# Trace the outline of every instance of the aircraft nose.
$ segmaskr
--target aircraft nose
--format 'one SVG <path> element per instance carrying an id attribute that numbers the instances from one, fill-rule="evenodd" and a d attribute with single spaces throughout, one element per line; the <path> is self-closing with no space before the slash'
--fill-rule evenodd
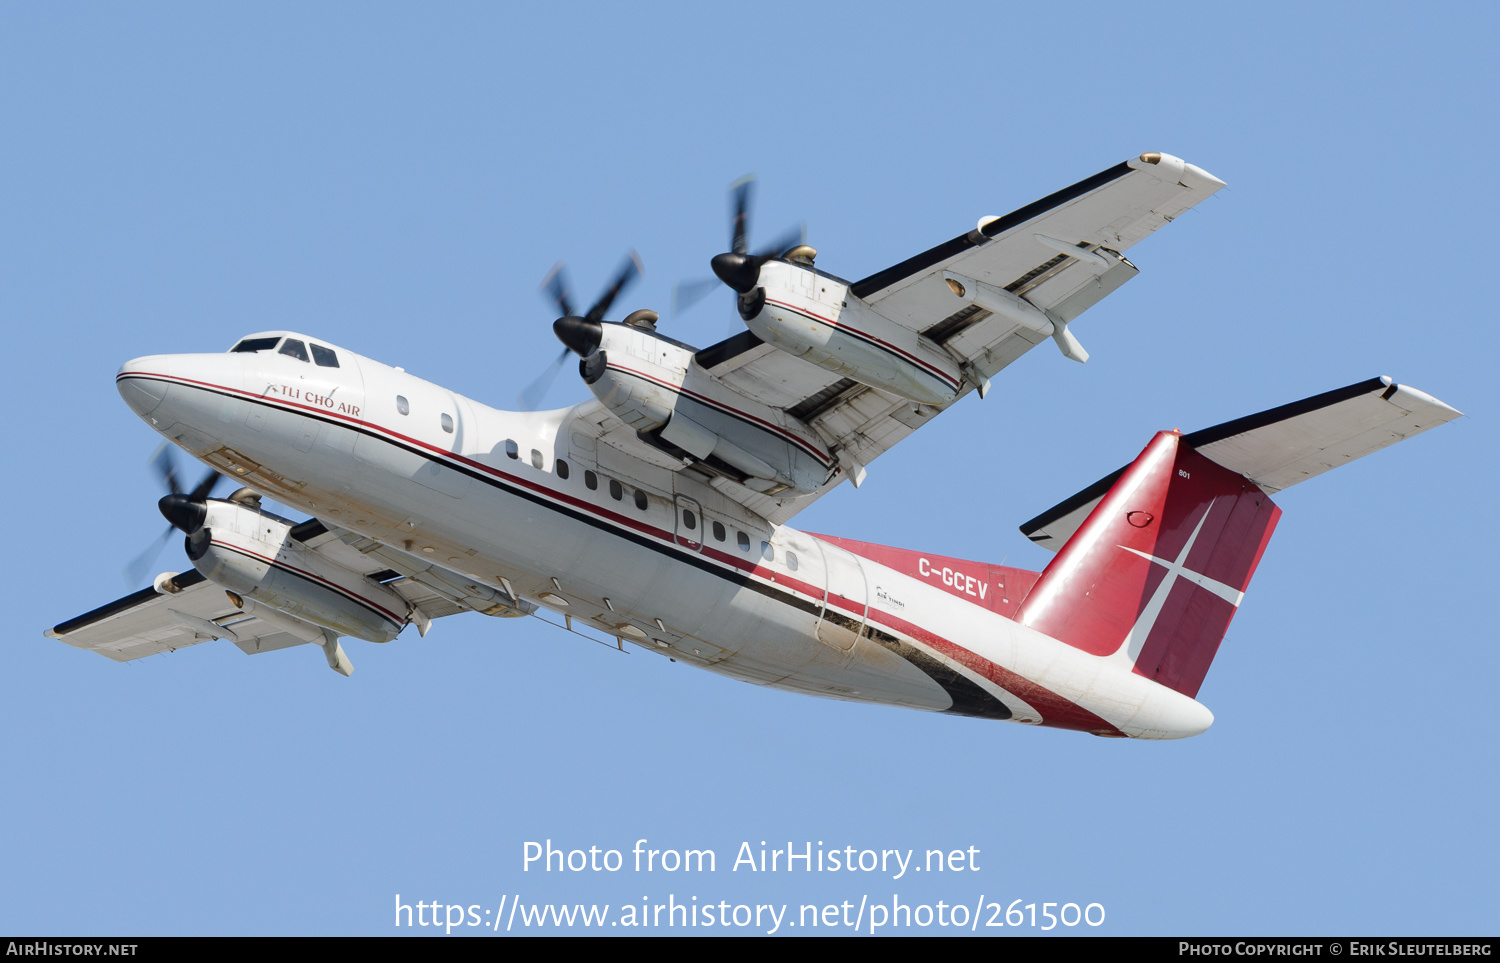
<path id="1" fill-rule="evenodd" d="M 117 374 L 117 389 L 128 406 L 144 419 L 160 405 L 167 395 L 170 385 L 164 376 L 170 374 L 170 362 L 167 356 L 149 356 L 126 361 Z"/>

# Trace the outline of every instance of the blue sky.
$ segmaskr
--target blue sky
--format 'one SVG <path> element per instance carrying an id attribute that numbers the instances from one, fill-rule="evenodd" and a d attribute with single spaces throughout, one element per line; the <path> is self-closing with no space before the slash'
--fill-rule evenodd
<path id="1" fill-rule="evenodd" d="M 0 728 L 0 930 L 67 934 L 392 933 L 394 897 L 489 907 L 518 892 L 524 901 L 806 903 L 869 899 L 1101 903 L 1114 934 L 1457 934 L 1495 931 L 1494 553 L 1493 272 L 1496 14 L 1486 5 L 1027 6 L 708 8 L 697 5 L 444 5 L 8 5 L 0 13 L 0 314 L 14 358 L 6 481 L 11 530 Z M 633 246 L 647 273 L 621 306 L 666 308 L 674 281 L 701 276 L 727 241 L 725 187 L 745 171 L 759 173 L 758 237 L 805 220 L 822 268 L 856 279 L 1146 149 L 1182 155 L 1230 186 L 1130 252 L 1143 274 L 1079 321 L 1087 366 L 1042 348 L 872 467 L 865 487 L 837 492 L 797 519 L 802 529 L 1036 569 L 1049 559 L 1015 526 L 1130 459 L 1158 428 L 1194 429 L 1383 373 L 1439 396 L 1469 417 L 1280 495 L 1283 520 L 1199 697 L 1218 717 L 1206 735 L 1174 744 L 1144 744 L 784 695 L 638 654 L 620 656 L 543 625 L 463 617 L 381 648 L 352 641 L 353 679 L 335 676 L 307 649 L 250 659 L 223 643 L 123 667 L 40 637 L 43 629 L 126 591 L 119 569 L 161 530 L 146 460 L 157 439 L 119 400 L 110 377 L 123 360 L 148 353 L 223 349 L 248 330 L 299 328 L 502 407 L 559 351 L 536 285 L 564 257 L 584 300 Z M 868 849 L 978 848 L 981 870 L 938 877 L 728 872 L 741 841 Z M 568 848 L 713 848 L 721 860 L 715 875 L 522 872 L 522 844 L 548 839 Z M 729 297 L 720 293 L 663 330 L 702 345 L 731 331 Z M 547 398 L 560 406 L 585 395 L 566 370 Z M 174 544 L 158 567 L 187 567 Z"/>

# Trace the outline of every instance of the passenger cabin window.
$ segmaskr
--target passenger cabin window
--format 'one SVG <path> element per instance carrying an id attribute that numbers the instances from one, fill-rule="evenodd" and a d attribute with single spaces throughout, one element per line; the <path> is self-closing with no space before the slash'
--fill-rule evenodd
<path id="1" fill-rule="evenodd" d="M 337 356 L 333 350 L 315 343 L 310 344 L 313 361 L 318 366 L 335 368 L 339 367 Z"/>
<path id="2" fill-rule="evenodd" d="M 585 487 L 590 490 L 597 490 L 598 486 L 598 478 L 595 472 L 591 470 L 586 470 L 584 476 Z"/>
<path id="3" fill-rule="evenodd" d="M 518 459 L 519 455 L 519 449 L 517 443 L 513 440 L 507 439 L 504 444 L 505 451 L 507 456 L 512 459 Z"/>
<path id="4" fill-rule="evenodd" d="M 274 349 L 280 340 L 278 336 L 268 338 L 252 338 L 244 339 L 231 349 L 231 353 L 255 353 Z"/>
<path id="5" fill-rule="evenodd" d="M 305 362 L 309 361 L 308 354 L 304 343 L 297 339 L 287 338 L 280 349 L 279 353 L 296 359 Z"/>
<path id="6" fill-rule="evenodd" d="M 542 453 L 536 449 L 532 449 L 530 456 L 532 466 L 537 469 L 542 469 L 544 464 Z"/>
<path id="7" fill-rule="evenodd" d="M 690 510 L 684 509 L 682 515 L 685 528 L 690 531 L 695 530 L 697 526 L 697 520 L 695 514 Z"/>
<path id="8" fill-rule="evenodd" d="M 722 523 L 715 521 L 712 523 L 713 537 L 718 541 L 724 541 L 726 538 L 726 530 Z"/>
<path id="9" fill-rule="evenodd" d="M 610 495 L 614 500 L 618 501 L 623 499 L 623 487 L 619 481 L 611 479 L 609 483 L 609 491 Z"/>
<path id="10" fill-rule="evenodd" d="M 741 531 L 737 531 L 737 545 L 740 550 L 747 552 L 750 550 L 750 541 L 747 533 Z"/>
<path id="11" fill-rule="evenodd" d="M 440 416 L 440 421 L 443 432 L 453 433 L 454 429 L 454 422 L 452 416 L 443 412 Z"/>
<path id="12" fill-rule="evenodd" d="M 399 414 L 404 415 L 409 415 L 409 406 L 408 399 L 400 395 L 396 395 L 396 407 Z"/>
<path id="13" fill-rule="evenodd" d="M 798 559 L 794 552 L 787 551 L 785 560 L 787 566 L 791 571 L 796 571 L 798 568 Z"/>
<path id="14" fill-rule="evenodd" d="M 774 549 L 769 542 L 762 541 L 760 545 L 762 558 L 768 561 L 774 560 Z"/>
<path id="15" fill-rule="evenodd" d="M 648 509 L 648 499 L 646 493 L 640 489 L 636 489 L 634 493 L 634 503 L 639 510 L 644 511 Z"/>
<path id="16" fill-rule="evenodd" d="M 564 460 L 560 459 L 555 462 L 555 467 L 556 473 L 561 479 L 565 480 L 569 478 L 570 471 L 568 463 Z"/>

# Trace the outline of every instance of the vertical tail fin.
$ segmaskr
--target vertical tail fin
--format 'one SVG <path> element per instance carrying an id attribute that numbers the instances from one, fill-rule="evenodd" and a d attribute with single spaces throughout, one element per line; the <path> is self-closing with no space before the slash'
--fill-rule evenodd
<path id="1" fill-rule="evenodd" d="M 1210 460 L 1185 443 L 1178 432 L 1160 432 L 1122 474 L 1038 580 L 1016 615 L 1020 622 L 1194 698 L 1280 517 L 1280 509 L 1252 481 Z"/>

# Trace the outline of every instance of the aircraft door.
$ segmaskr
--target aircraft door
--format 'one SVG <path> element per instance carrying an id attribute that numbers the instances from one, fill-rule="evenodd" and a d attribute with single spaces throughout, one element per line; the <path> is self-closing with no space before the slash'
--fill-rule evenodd
<path id="1" fill-rule="evenodd" d="M 868 591 L 865 573 L 858 558 L 845 550 L 821 540 L 814 540 L 822 554 L 826 579 L 823 611 L 817 629 L 819 640 L 843 652 L 850 651 L 864 630 L 868 611 Z"/>
<path id="2" fill-rule="evenodd" d="M 704 522 L 701 507 L 697 501 L 679 493 L 674 499 L 675 517 L 674 528 L 676 543 L 693 551 L 701 550 Z"/>

